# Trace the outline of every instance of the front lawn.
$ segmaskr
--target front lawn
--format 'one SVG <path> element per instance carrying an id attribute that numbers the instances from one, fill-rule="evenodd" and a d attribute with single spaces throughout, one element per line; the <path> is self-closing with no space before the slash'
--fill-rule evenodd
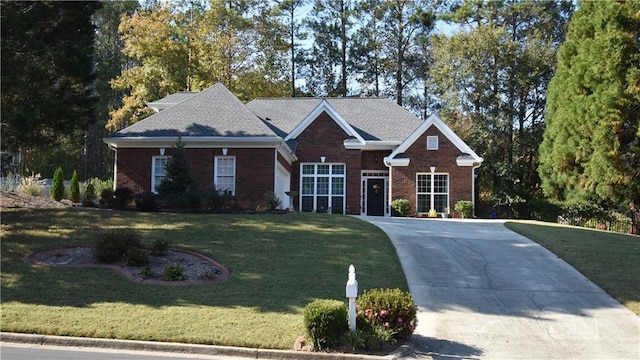
<path id="1" fill-rule="evenodd" d="M 609 294 L 636 314 L 640 316 L 640 237 L 638 236 L 538 222 L 509 222 L 505 225 L 510 229 L 535 241 L 557 255 L 579 271 Z"/>
<path id="2" fill-rule="evenodd" d="M 408 287 L 393 245 L 382 231 L 370 224 L 349 216 L 315 214 L 257 215 L 217 215 L 122 212 L 91 209 L 2 209 L 1 331 L 92 337 L 165 341 L 266 348 L 291 348 L 297 336 L 304 334 L 302 311 L 305 305 L 316 298 L 344 299 L 349 264 L 355 264 L 360 292 L 372 288 L 399 288 L 406 291 Z M 22 257 L 32 252 L 58 247 L 76 245 L 93 245 L 96 234 L 114 228 L 131 228 L 139 231 L 146 243 L 158 238 L 170 239 L 173 247 L 191 250 L 212 258 L 228 267 L 232 275 L 227 281 L 205 285 L 165 286 L 134 283 L 126 279 L 121 273 L 104 269 L 78 268 L 60 268 L 30 265 L 21 261 Z"/>

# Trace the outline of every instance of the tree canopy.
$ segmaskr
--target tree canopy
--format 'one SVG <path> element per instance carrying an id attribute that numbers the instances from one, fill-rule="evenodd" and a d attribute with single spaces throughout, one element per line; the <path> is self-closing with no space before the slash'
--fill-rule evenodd
<path id="1" fill-rule="evenodd" d="M 85 131 L 95 120 L 94 112 L 96 101 L 93 91 L 94 71 L 94 27 L 91 20 L 93 13 L 101 4 L 97 2 L 62 2 L 48 1 L 38 2 L 4 1 L 0 4 L 2 33 L 1 44 L 1 73 L 2 93 L 1 97 L 3 150 L 16 151 L 22 149 L 24 158 L 40 156 L 38 149 L 45 145 L 71 143 L 73 147 L 81 149 Z M 51 175 L 55 166 L 50 169 Z"/>
<path id="2" fill-rule="evenodd" d="M 633 202 L 640 203 L 640 2 L 584 1 L 571 19 L 568 34 L 558 53 L 558 68 L 549 86 L 546 113 L 547 126 L 540 149 L 540 175 L 544 192 L 547 196 L 563 201 L 586 201 L 612 206 Z"/>

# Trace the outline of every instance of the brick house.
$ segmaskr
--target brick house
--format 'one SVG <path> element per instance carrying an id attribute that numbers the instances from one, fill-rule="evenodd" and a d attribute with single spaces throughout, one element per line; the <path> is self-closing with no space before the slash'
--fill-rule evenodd
<path id="1" fill-rule="evenodd" d="M 423 214 L 434 208 L 438 213 L 453 212 L 453 205 L 459 200 L 474 200 L 474 184 L 475 170 L 484 161 L 434 114 L 424 122 L 386 98 L 263 98 L 244 104 L 220 83 L 198 93 L 180 92 L 148 104 L 157 113 L 114 134 L 104 140 L 116 153 L 114 168 L 115 187 L 127 187 L 136 192 L 153 192 L 164 175 L 164 166 L 179 138 L 185 145 L 185 153 L 190 162 L 194 178 L 202 185 L 213 185 L 232 194 L 239 204 L 250 207 L 264 203 L 264 193 L 273 192 L 282 200 L 283 207 L 303 211 L 390 216 L 390 200 L 404 198 L 410 200 L 413 214 Z"/>

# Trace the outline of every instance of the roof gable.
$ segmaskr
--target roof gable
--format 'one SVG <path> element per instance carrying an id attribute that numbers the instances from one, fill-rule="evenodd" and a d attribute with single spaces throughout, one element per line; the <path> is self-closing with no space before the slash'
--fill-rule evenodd
<path id="1" fill-rule="evenodd" d="M 358 132 L 353 129 L 350 124 L 346 122 L 326 100 L 322 100 L 307 116 L 303 118 L 301 122 L 285 137 L 285 141 L 295 139 L 314 121 L 324 112 L 328 114 L 330 118 L 334 120 L 337 125 L 346 133 L 348 137 L 351 137 L 359 143 L 364 144 L 364 140 Z"/>
<path id="2" fill-rule="evenodd" d="M 476 163 L 482 163 L 484 159 L 478 155 L 437 116 L 433 114 L 412 132 L 384 161 L 393 165 L 394 161 L 396 161 L 398 165 L 404 166 L 408 165 L 409 159 L 403 156 L 404 152 L 433 125 L 465 156 L 459 159 L 458 164 L 462 166 L 470 166 Z"/>

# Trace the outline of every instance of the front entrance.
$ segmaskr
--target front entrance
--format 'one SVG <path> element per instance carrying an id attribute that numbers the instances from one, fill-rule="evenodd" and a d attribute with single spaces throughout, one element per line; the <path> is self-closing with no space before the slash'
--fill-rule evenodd
<path id="1" fill-rule="evenodd" d="M 370 216 L 384 216 L 385 204 L 385 183 L 384 179 L 367 179 L 366 204 L 366 214 Z"/>

